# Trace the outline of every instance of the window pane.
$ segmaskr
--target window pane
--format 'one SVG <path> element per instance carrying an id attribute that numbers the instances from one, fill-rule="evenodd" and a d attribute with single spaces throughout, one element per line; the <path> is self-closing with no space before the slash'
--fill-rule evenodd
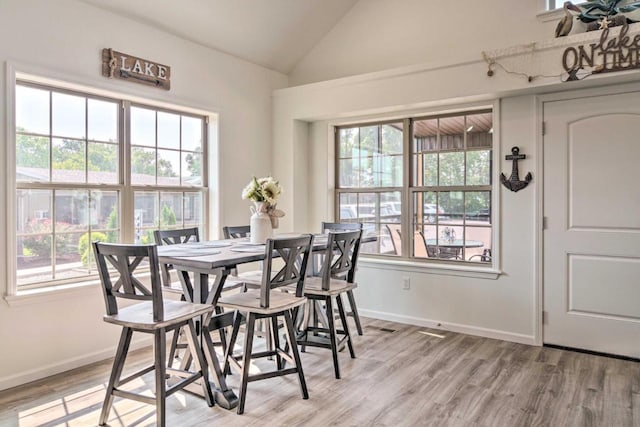
<path id="1" fill-rule="evenodd" d="M 21 237 L 17 237 L 17 285 L 20 286 L 51 280 L 53 272 L 51 258 L 51 244 L 52 234 L 45 234 L 43 235 L 36 235 Z"/>
<path id="2" fill-rule="evenodd" d="M 465 254 L 465 259 L 474 262 L 491 262 L 492 250 L 492 235 L 490 227 L 465 227 L 465 234 L 466 243 Z"/>
<path id="3" fill-rule="evenodd" d="M 202 185 L 202 155 L 198 153 L 182 153 L 182 185 L 190 185 L 197 186 Z"/>
<path id="4" fill-rule="evenodd" d="M 135 243 L 140 244 L 147 244 L 156 242 L 153 235 L 153 230 L 158 228 L 159 223 L 158 208 L 159 204 L 157 192 L 135 192 L 134 197 L 134 216 L 135 238 Z"/>
<path id="5" fill-rule="evenodd" d="M 17 218 L 17 230 L 18 234 L 46 233 L 51 233 L 52 192 L 49 190 L 16 190 Z"/>
<path id="6" fill-rule="evenodd" d="M 491 185 L 491 151 L 487 150 L 480 150 L 478 151 L 467 151 L 467 164 L 466 168 L 467 178 L 467 185 Z"/>
<path id="7" fill-rule="evenodd" d="M 54 136 L 73 138 L 86 138 L 86 98 L 67 94 L 52 92 L 52 132 Z"/>
<path id="8" fill-rule="evenodd" d="M 131 107 L 130 111 L 131 133 L 131 144 L 136 145 L 152 147 L 156 147 L 156 134 L 155 111 L 137 107 Z"/>
<path id="9" fill-rule="evenodd" d="M 88 191 L 78 190 L 57 190 L 54 192 L 55 198 L 55 233 L 74 231 L 84 231 L 88 230 Z"/>
<path id="10" fill-rule="evenodd" d="M 382 141 L 382 149 L 383 153 L 390 154 L 401 154 L 403 151 L 403 122 L 386 125 L 381 125 Z"/>
<path id="11" fill-rule="evenodd" d="M 152 149 L 136 147 L 131 147 L 131 180 L 133 185 L 155 185 L 156 181 L 155 177 L 156 173 L 156 162 L 155 158 L 156 154 L 156 150 Z"/>
<path id="12" fill-rule="evenodd" d="M 98 143 L 88 142 L 88 182 L 93 183 L 114 184 L 118 183 L 118 146 L 114 144 Z"/>
<path id="13" fill-rule="evenodd" d="M 50 117 L 49 113 L 50 93 L 49 91 L 18 85 L 16 87 L 15 113 L 16 117 L 16 132 L 25 132 L 49 135 L 50 131 Z"/>
<path id="14" fill-rule="evenodd" d="M 50 149 L 49 138 L 17 134 L 16 137 L 16 180 L 29 182 L 38 181 L 49 181 L 49 167 L 50 157 L 49 159 Z"/>
<path id="15" fill-rule="evenodd" d="M 182 116 L 182 150 L 193 151 L 202 151 L 203 120 L 190 117 Z"/>
<path id="16" fill-rule="evenodd" d="M 119 232 L 120 228 L 119 213 L 118 192 L 114 191 L 91 191 L 90 198 L 91 196 L 90 204 L 91 224 L 92 230 L 103 232 L 104 236 L 101 241 L 113 243 L 119 242 Z"/>
<path id="17" fill-rule="evenodd" d="M 358 186 L 359 181 L 358 178 L 358 174 L 360 167 L 360 163 L 359 158 L 354 158 L 352 159 L 343 159 L 339 161 L 339 171 L 340 175 L 339 180 L 339 186 L 342 188 L 347 188 L 354 187 Z"/>
<path id="18" fill-rule="evenodd" d="M 180 150 L 180 116 L 178 115 L 159 111 L 157 115 L 158 125 L 158 147 Z"/>
<path id="19" fill-rule="evenodd" d="M 422 185 L 429 186 L 438 186 L 438 154 L 434 153 L 429 153 L 422 156 L 424 175 L 424 180 Z"/>
<path id="20" fill-rule="evenodd" d="M 203 197 L 202 193 L 194 193 L 190 192 L 184 194 L 184 226 L 198 226 L 203 224 Z"/>
<path id="21" fill-rule="evenodd" d="M 463 197 L 463 192 L 440 192 L 438 195 L 438 222 L 442 224 L 462 224 L 464 212 Z"/>
<path id="22" fill-rule="evenodd" d="M 165 229 L 178 228 L 182 227 L 182 220 L 183 216 L 182 211 L 182 206 L 183 192 L 163 192 L 160 196 L 160 214 L 159 229 Z"/>
<path id="23" fill-rule="evenodd" d="M 490 148 L 492 146 L 493 120 L 492 113 L 484 113 L 482 114 L 471 115 L 467 116 L 467 148 L 484 147 Z"/>
<path id="24" fill-rule="evenodd" d="M 53 149 L 52 158 L 53 164 L 52 179 L 54 182 L 77 183 L 86 183 L 85 171 L 86 167 L 85 148 L 85 142 L 79 140 L 63 139 L 53 138 Z"/>
<path id="25" fill-rule="evenodd" d="M 360 155 L 364 157 L 365 156 L 371 156 L 375 152 L 379 152 L 378 135 L 378 126 L 370 126 L 366 127 L 361 127 L 359 135 L 360 143 Z"/>
<path id="26" fill-rule="evenodd" d="M 478 224 L 486 225 L 490 223 L 491 217 L 491 193 L 487 191 L 483 192 L 465 192 L 465 216 L 467 225 L 480 225 Z"/>
<path id="27" fill-rule="evenodd" d="M 443 150 L 460 149 L 464 149 L 465 116 L 456 116 L 454 117 L 443 118 L 439 119 L 440 147 Z"/>
<path id="28" fill-rule="evenodd" d="M 88 99 L 88 139 L 107 142 L 118 142 L 118 104 L 116 103 L 93 99 Z"/>
<path id="29" fill-rule="evenodd" d="M 180 151 L 158 150 L 158 185 L 180 185 Z"/>
<path id="30" fill-rule="evenodd" d="M 339 158 L 352 157 L 357 157 L 359 152 L 359 128 L 348 128 L 346 129 L 340 129 L 339 134 Z"/>
<path id="31" fill-rule="evenodd" d="M 413 122 L 413 149 L 414 153 L 419 153 L 433 151 L 437 151 L 438 149 L 437 141 L 438 129 L 438 123 L 437 119 L 430 119 L 428 120 L 417 120 Z"/>
<path id="32" fill-rule="evenodd" d="M 449 153 L 439 153 L 439 186 L 464 186 L 465 171 L 464 162 L 465 156 L 465 152 L 453 152 Z"/>
<path id="33" fill-rule="evenodd" d="M 65 279 L 84 276 L 88 273 L 88 258 L 85 265 L 82 264 L 79 244 L 80 240 L 84 233 L 56 233 L 55 239 L 56 243 L 55 272 L 55 279 Z M 83 255 L 88 256 L 87 250 Z"/>

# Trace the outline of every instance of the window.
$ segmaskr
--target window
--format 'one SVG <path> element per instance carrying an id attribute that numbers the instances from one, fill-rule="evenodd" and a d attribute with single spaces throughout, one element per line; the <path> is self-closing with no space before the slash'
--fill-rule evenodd
<path id="1" fill-rule="evenodd" d="M 436 260 L 440 262 L 474 262 L 489 263 L 492 259 L 492 164 L 493 116 L 491 111 L 485 110 L 446 116 L 411 118 L 396 122 L 338 127 L 336 132 L 337 154 L 337 201 L 336 218 L 341 222 L 362 222 L 366 232 L 377 232 L 382 237 L 376 242 L 363 245 L 362 252 L 402 258 Z"/>
<path id="2" fill-rule="evenodd" d="M 560 9 L 563 7 L 564 3 L 565 0 L 548 0 L 547 7 L 548 5 L 548 10 Z M 578 5 L 584 3 L 584 1 L 578 0 L 571 0 L 570 2 L 576 5 Z"/>
<path id="3" fill-rule="evenodd" d="M 91 245 L 91 241 L 153 243 L 152 229 L 191 226 L 204 227 L 204 194 L 206 190 L 206 175 L 203 162 L 206 136 L 205 118 L 130 103 L 122 100 L 105 98 L 22 82 L 16 84 L 15 108 L 16 198 L 16 276 L 18 289 L 30 288 L 83 280 L 96 274 Z"/>

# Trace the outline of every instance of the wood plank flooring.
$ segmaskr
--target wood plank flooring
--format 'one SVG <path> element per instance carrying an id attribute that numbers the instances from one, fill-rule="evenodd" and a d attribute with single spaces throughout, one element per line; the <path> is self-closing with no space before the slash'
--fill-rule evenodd
<path id="1" fill-rule="evenodd" d="M 640 363 L 547 348 L 543 348 L 363 318 L 365 330 L 362 337 L 354 336 L 357 359 L 350 359 L 347 352 L 340 352 L 342 380 L 334 379 L 330 351 L 311 347 L 301 356 L 311 399 L 301 400 L 300 390 L 295 376 L 249 383 L 245 415 L 217 407 L 209 408 L 202 399 L 187 393 L 178 393 L 168 399 L 167 420 L 170 426 L 226 425 L 233 426 L 329 426 L 432 426 L 640 426 Z M 105 361 L 12 389 L 0 392 L 0 426 L 96 426 L 112 361 Z M 111 426 L 137 425 L 154 425 L 154 409 L 150 406 L 117 398 L 109 420 Z M 146 365 L 151 356 L 150 350 L 140 350 L 132 355 L 129 367 Z M 269 369 L 272 362 L 264 359 L 251 369 Z M 228 380 L 236 391 L 240 375 L 232 375 Z M 152 386 L 153 381 L 145 377 L 138 383 L 141 388 Z"/>

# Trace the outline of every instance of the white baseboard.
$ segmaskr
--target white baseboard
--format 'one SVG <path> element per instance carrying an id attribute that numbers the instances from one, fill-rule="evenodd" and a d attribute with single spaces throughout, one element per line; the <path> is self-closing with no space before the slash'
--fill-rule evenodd
<path id="1" fill-rule="evenodd" d="M 525 344 L 532 345 L 536 345 L 535 338 L 533 335 L 527 335 L 492 329 L 468 325 L 464 325 L 453 323 L 390 313 L 363 309 L 358 308 L 359 315 L 372 318 L 425 327 L 484 337 Z"/>
<path id="2" fill-rule="evenodd" d="M 77 357 L 54 363 L 49 365 L 4 377 L 0 378 L 0 391 L 41 379 L 73 369 L 93 363 L 114 357 L 117 346 L 113 347 Z M 152 345 L 152 339 L 148 338 L 143 338 L 131 342 L 130 350 L 137 350 Z M 104 378 L 106 383 L 108 378 Z"/>

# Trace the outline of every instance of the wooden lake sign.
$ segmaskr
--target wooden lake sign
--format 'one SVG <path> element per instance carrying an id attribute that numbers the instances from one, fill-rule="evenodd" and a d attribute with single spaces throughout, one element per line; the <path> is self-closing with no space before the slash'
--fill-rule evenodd
<path id="1" fill-rule="evenodd" d="M 586 70 L 590 68 L 591 74 L 614 72 L 640 68 L 640 33 L 633 36 L 628 35 L 629 31 L 629 26 L 625 23 L 622 27 L 617 37 L 610 37 L 609 28 L 602 29 L 600 40 L 596 43 L 592 43 L 587 46 L 583 45 L 575 47 L 569 47 L 565 49 L 562 59 L 562 64 L 565 71 L 569 76 L 566 81 L 579 80 L 577 72 L 584 69 Z"/>
<path id="2" fill-rule="evenodd" d="M 170 90 L 170 67 L 147 60 L 119 52 L 109 48 L 102 49 L 102 75 L 106 77 L 125 80 L 161 88 L 166 90 Z"/>

